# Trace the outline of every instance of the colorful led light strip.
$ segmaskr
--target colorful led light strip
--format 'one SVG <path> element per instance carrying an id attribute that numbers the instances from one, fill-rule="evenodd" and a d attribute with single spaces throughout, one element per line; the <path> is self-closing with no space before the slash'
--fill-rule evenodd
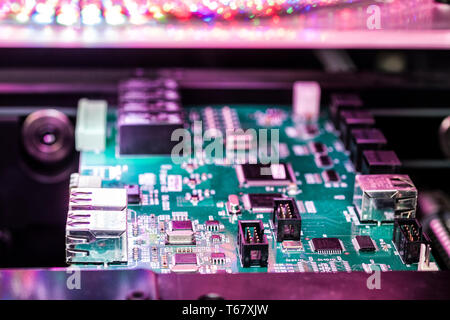
<path id="1" fill-rule="evenodd" d="M 110 25 L 122 25 L 126 24 L 141 25 L 147 24 L 157 21 L 161 22 L 173 20 L 183 21 L 190 20 L 201 20 L 208 22 L 216 20 L 227 21 L 236 19 L 249 20 L 268 17 L 276 20 L 281 16 L 308 11 L 316 7 L 344 3 L 353 3 L 359 0 L 1 0 L 0 5 L 0 19 L 21 23 L 56 24 L 68 26 L 105 24 Z"/>

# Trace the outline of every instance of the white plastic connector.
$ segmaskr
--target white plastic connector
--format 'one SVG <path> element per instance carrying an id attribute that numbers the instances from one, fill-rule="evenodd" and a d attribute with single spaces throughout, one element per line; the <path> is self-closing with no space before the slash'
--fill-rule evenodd
<path id="1" fill-rule="evenodd" d="M 75 143 L 77 151 L 95 151 L 97 152 L 105 150 L 106 140 L 107 114 L 107 102 L 104 100 L 97 100 L 81 99 L 78 104 L 76 129 L 75 130 Z"/>
<path id="2" fill-rule="evenodd" d="M 293 112 L 294 116 L 302 120 L 311 121 L 315 121 L 318 119 L 320 112 L 320 103 L 321 91 L 319 83 L 315 82 L 310 82 L 298 81 L 294 83 L 293 90 Z"/>
<path id="3" fill-rule="evenodd" d="M 418 271 L 438 271 L 439 269 L 436 263 L 434 262 L 430 262 L 430 246 L 426 244 L 421 244 L 419 260 L 418 267 Z"/>

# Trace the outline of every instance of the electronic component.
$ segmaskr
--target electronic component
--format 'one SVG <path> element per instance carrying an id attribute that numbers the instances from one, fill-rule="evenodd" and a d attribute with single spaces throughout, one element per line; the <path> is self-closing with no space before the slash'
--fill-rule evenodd
<path id="1" fill-rule="evenodd" d="M 196 265 L 197 263 L 197 255 L 194 253 L 176 253 L 174 256 L 174 262 L 176 265 L 185 264 L 192 264 Z"/>
<path id="2" fill-rule="evenodd" d="M 322 176 L 324 180 L 326 183 L 339 182 L 340 180 L 339 174 L 334 170 L 330 169 L 322 172 Z"/>
<path id="3" fill-rule="evenodd" d="M 352 94 L 332 94 L 331 97 L 330 114 L 331 120 L 335 126 L 336 129 L 339 129 L 340 115 L 341 111 L 346 110 L 352 110 L 357 109 L 362 107 L 363 103 L 359 96 Z"/>
<path id="4" fill-rule="evenodd" d="M 364 235 L 357 235 L 352 241 L 354 245 L 356 250 L 360 252 L 371 252 L 376 251 L 376 246 L 374 242 L 370 236 Z"/>
<path id="5" fill-rule="evenodd" d="M 360 221 L 391 221 L 395 218 L 411 218 L 415 217 L 416 206 L 417 202 L 417 190 L 408 175 L 387 175 L 356 175 L 355 180 L 355 185 L 353 201 L 359 215 Z"/>
<path id="6" fill-rule="evenodd" d="M 236 170 L 237 176 L 241 186 L 243 185 L 250 186 L 286 186 L 292 183 L 296 183 L 295 175 L 292 168 L 290 164 L 281 163 L 277 164 L 273 163 L 268 165 L 258 164 L 244 164 L 236 166 Z"/>
<path id="7" fill-rule="evenodd" d="M 178 112 L 182 111 L 181 107 L 179 103 L 174 101 L 158 101 L 150 103 L 132 102 L 128 102 L 121 105 L 121 111 L 130 112 L 144 112 L 142 113 L 149 112 Z"/>
<path id="8" fill-rule="evenodd" d="M 331 158 L 327 155 L 321 155 L 316 157 L 315 156 L 315 161 L 317 166 L 321 168 L 327 167 L 331 167 L 333 166 L 333 162 Z"/>
<path id="9" fill-rule="evenodd" d="M 320 130 L 316 123 L 303 122 L 299 122 L 296 126 L 297 138 L 305 140 L 309 140 L 315 138 L 320 132 Z"/>
<path id="10" fill-rule="evenodd" d="M 272 212 L 274 207 L 274 199 L 283 197 L 281 193 L 263 193 L 259 194 L 247 194 L 243 196 L 244 206 L 246 210 L 250 210 L 255 213 Z"/>
<path id="11" fill-rule="evenodd" d="M 256 111 L 255 114 L 255 118 L 259 126 L 266 127 L 280 127 L 286 119 L 287 118 L 287 114 L 288 113 L 283 110 L 276 108 L 268 108 L 264 112 L 260 111 Z"/>
<path id="12" fill-rule="evenodd" d="M 198 271 L 198 267 L 197 256 L 195 253 L 176 253 L 174 256 L 173 261 L 173 265 L 171 269 L 172 272 L 196 272 Z"/>
<path id="13" fill-rule="evenodd" d="M 320 86 L 318 82 L 312 82 L 298 81 L 294 83 L 293 90 L 293 112 L 294 116 L 300 119 L 310 121 L 314 121 L 318 119 L 320 111 L 320 103 L 321 91 Z"/>
<path id="14" fill-rule="evenodd" d="M 218 252 L 214 253 L 211 253 L 211 258 L 210 256 L 211 262 L 211 263 L 216 265 L 221 264 L 225 264 L 226 260 L 226 255 L 223 253 Z"/>
<path id="15" fill-rule="evenodd" d="M 124 210 L 129 225 L 121 236 L 111 234 L 115 230 L 105 230 L 109 238 L 99 237 L 98 228 L 93 228 L 97 238 L 88 243 L 73 243 L 77 238 L 68 239 L 68 254 L 76 257 L 74 264 L 87 263 L 83 268 L 91 268 L 90 263 L 100 263 L 108 270 L 108 263 L 120 263 L 123 254 L 128 261 L 127 265 L 111 267 L 123 270 L 127 269 L 144 268 L 156 273 L 179 272 L 219 273 L 266 272 L 349 272 L 359 270 L 433 270 L 434 259 L 425 245 L 421 264 L 407 265 L 400 262 L 388 239 L 392 237 L 393 225 L 384 215 L 388 212 L 389 219 L 414 214 L 415 205 L 407 212 L 415 195 L 406 193 L 405 182 L 395 175 L 392 188 L 376 182 L 366 185 L 361 179 L 362 189 L 357 197 L 365 216 L 361 219 L 360 210 L 352 206 L 353 172 L 347 160 L 347 155 L 326 116 L 313 123 L 287 121 L 288 107 L 280 107 L 287 119 L 280 126 L 280 141 L 290 152 L 300 146 L 306 149 L 305 153 L 279 158 L 284 163 L 247 165 L 239 162 L 234 166 L 238 179 L 230 176 L 232 161 L 197 157 L 178 163 L 165 156 L 118 156 L 119 140 L 117 123 L 121 111 L 108 114 L 108 142 L 104 153 L 82 152 L 80 160 L 80 175 L 73 178 L 70 206 L 72 220 L 75 213 Z M 257 130 L 268 127 L 257 123 L 257 111 L 265 112 L 265 108 L 230 107 L 224 108 L 220 105 L 207 108 L 201 107 L 186 108 L 187 121 L 186 126 L 192 128 L 193 121 L 202 120 L 206 127 L 205 114 L 221 133 L 228 128 L 240 128 L 239 120 L 246 128 L 252 126 Z M 96 175 L 95 184 L 115 188 L 123 185 L 122 200 L 110 189 L 98 189 L 109 194 L 100 196 L 93 187 L 88 189 L 91 194 L 79 191 L 84 175 Z M 307 128 L 308 123 L 318 136 L 313 139 L 302 140 L 298 135 L 298 127 Z M 126 234 L 128 238 L 126 251 L 117 241 Z M 384 151 L 366 149 L 362 154 Z M 322 155 L 322 163 L 315 163 Z M 131 205 L 127 214 L 126 204 Z"/>
<path id="16" fill-rule="evenodd" d="M 338 254 L 342 253 L 343 250 L 343 246 L 339 238 L 313 238 L 310 242 L 312 250 L 315 252 L 323 254 Z"/>
<path id="17" fill-rule="evenodd" d="M 345 147 L 349 149 L 351 135 L 350 134 L 350 130 L 358 128 L 367 128 L 373 126 L 375 123 L 375 119 L 369 111 L 355 110 L 345 110 L 340 112 L 340 125 L 341 139 L 343 142 Z"/>
<path id="18" fill-rule="evenodd" d="M 267 267 L 268 262 L 269 246 L 266 235 L 264 233 L 264 228 L 261 220 L 238 220 L 238 233 L 237 242 L 239 249 L 240 258 L 242 266 L 246 268 L 252 266 Z"/>
<path id="19" fill-rule="evenodd" d="M 140 202 L 140 189 L 139 185 L 126 185 L 125 188 L 127 192 L 127 198 L 128 204 L 139 204 Z"/>
<path id="20" fill-rule="evenodd" d="M 239 197 L 236 195 L 233 194 L 228 196 L 227 207 L 228 214 L 237 214 L 241 213 L 240 205 L 239 201 Z"/>
<path id="21" fill-rule="evenodd" d="M 139 78 L 132 78 L 121 82 L 119 85 L 119 103 L 121 108 L 124 108 L 128 104 L 139 104 L 153 110 L 160 110 L 170 111 L 164 108 L 166 102 L 175 102 L 179 100 L 178 85 L 176 81 L 172 79 L 167 79 L 159 78 L 155 79 Z"/>
<path id="22" fill-rule="evenodd" d="M 71 237 L 83 237 L 87 242 L 98 237 L 114 237 L 122 235 L 126 230 L 127 221 L 126 218 L 126 210 L 118 211 L 84 210 L 68 211 L 67 234 Z"/>
<path id="23" fill-rule="evenodd" d="M 303 250 L 303 246 L 301 242 L 299 241 L 293 241 L 289 240 L 287 241 L 283 241 L 282 244 L 282 248 L 286 250 Z"/>
<path id="24" fill-rule="evenodd" d="M 366 129 L 355 129 L 351 130 L 351 140 L 350 147 L 351 159 L 357 171 L 361 170 L 362 156 L 362 152 L 365 150 L 374 150 L 381 149 L 385 147 L 387 143 L 386 139 L 381 131 L 375 128 L 370 128 Z"/>
<path id="25" fill-rule="evenodd" d="M 179 141 L 171 141 L 172 133 L 177 129 L 182 129 L 184 126 L 184 117 L 179 102 L 178 85 L 174 80 L 168 79 L 152 79 L 136 78 L 122 82 L 119 89 L 119 117 L 117 122 L 119 139 L 119 150 L 120 154 L 170 154 Z M 153 138 L 158 136 L 158 140 Z"/>
<path id="26" fill-rule="evenodd" d="M 118 123 L 119 137 L 119 148 L 120 154 L 171 154 L 173 147 L 180 142 L 171 140 L 172 134 L 176 129 L 182 129 L 184 126 L 184 121 L 182 113 L 150 112 L 146 113 L 128 112 L 124 112 L 119 115 Z M 159 137 L 156 139 L 153 137 Z"/>
<path id="27" fill-rule="evenodd" d="M 162 88 L 175 90 L 178 89 L 178 84 L 175 80 L 168 78 L 163 78 L 151 79 L 139 77 L 127 79 L 119 83 L 119 93 L 127 92 L 131 90 L 143 92 L 151 91 L 157 89 Z"/>
<path id="28" fill-rule="evenodd" d="M 274 208 L 272 214 L 272 221 L 275 231 L 277 242 L 281 242 L 285 240 L 300 240 L 301 232 L 301 218 L 294 198 L 274 198 Z"/>
<path id="29" fill-rule="evenodd" d="M 311 142 L 309 143 L 309 147 L 311 151 L 311 152 L 320 155 L 326 155 L 327 153 L 327 146 L 320 142 Z"/>
<path id="30" fill-rule="evenodd" d="M 192 222 L 189 220 L 174 220 L 170 222 L 171 230 L 176 230 L 174 231 L 181 230 L 193 230 Z"/>
<path id="31" fill-rule="evenodd" d="M 231 132 L 226 133 L 226 147 L 227 149 L 236 150 L 251 150 L 256 140 L 256 132 L 254 136 L 254 134 L 244 132 L 235 131 Z"/>
<path id="32" fill-rule="evenodd" d="M 124 92 L 120 95 L 119 102 L 121 107 L 125 109 L 132 109 L 140 111 L 174 111 L 179 110 L 179 106 L 176 102 L 179 98 L 178 92 L 174 90 L 163 88 L 156 88 L 146 91 L 136 90 L 138 89 L 130 90 Z M 174 110 L 168 110 L 167 107 L 168 107 Z"/>
<path id="33" fill-rule="evenodd" d="M 403 262 L 406 264 L 416 263 L 419 262 L 422 244 L 429 245 L 429 241 L 427 237 L 423 234 L 421 224 L 415 219 L 395 219 L 394 224 L 393 238 L 393 242 Z"/>
<path id="34" fill-rule="evenodd" d="M 127 211 L 124 209 L 120 211 L 94 210 L 69 210 L 67 219 L 66 230 L 66 260 L 68 264 L 77 263 L 88 263 L 97 264 L 109 263 L 114 264 L 127 262 Z"/>
<path id="35" fill-rule="evenodd" d="M 418 266 L 418 271 L 438 271 L 439 269 L 437 263 L 431 261 L 431 249 L 430 240 L 426 237 L 425 236 L 426 242 L 422 243 L 420 249 L 419 259 Z M 423 235 L 426 236 L 426 234 Z"/>
<path id="36" fill-rule="evenodd" d="M 70 189 L 75 188 L 101 188 L 102 184 L 102 178 L 98 176 L 95 176 L 81 175 L 77 173 L 73 173 L 70 177 L 70 186 L 69 184 Z"/>
<path id="37" fill-rule="evenodd" d="M 166 238 L 166 243 L 170 245 L 188 245 L 195 244 L 195 238 L 193 230 L 192 222 L 189 220 L 173 220 L 169 222 L 169 229 L 166 233 L 167 237 Z"/>
<path id="38" fill-rule="evenodd" d="M 399 173 L 401 167 L 401 163 L 394 151 L 386 150 L 364 150 L 363 153 L 363 158 L 362 162 L 361 171 L 364 174 L 382 174 Z"/>
<path id="39" fill-rule="evenodd" d="M 105 150 L 106 138 L 107 102 L 104 100 L 97 100 L 81 99 L 78 104 L 77 115 L 77 119 L 75 131 L 75 145 L 77 151 L 101 151 Z"/>
<path id="40" fill-rule="evenodd" d="M 127 198 L 125 189 L 111 188 L 72 188 L 70 192 L 69 205 L 69 209 L 66 226 L 66 259 L 68 263 L 127 263 Z"/>
<path id="41" fill-rule="evenodd" d="M 219 221 L 215 220 L 209 220 L 205 222 L 206 228 L 209 231 L 219 231 L 220 229 L 220 225 Z"/>
<path id="42" fill-rule="evenodd" d="M 72 188 L 70 192 L 69 205 L 69 210 L 112 210 L 121 211 L 127 207 L 127 194 L 126 189 L 118 188 Z"/>

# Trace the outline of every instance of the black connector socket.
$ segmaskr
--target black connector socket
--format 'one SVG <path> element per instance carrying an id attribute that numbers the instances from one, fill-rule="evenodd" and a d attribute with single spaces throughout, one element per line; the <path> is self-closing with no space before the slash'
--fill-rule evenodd
<path id="1" fill-rule="evenodd" d="M 369 128 L 375 125 L 375 120 L 373 116 L 369 111 L 357 110 L 345 110 L 340 112 L 340 122 L 339 129 L 341 133 L 341 139 L 343 142 L 346 149 L 349 149 L 350 145 L 351 135 L 350 133 L 352 129 L 363 128 Z"/>
<path id="2" fill-rule="evenodd" d="M 292 240 L 299 241 L 301 236 L 301 219 L 298 208 L 296 204 L 295 199 L 291 198 L 275 198 L 274 201 L 274 209 L 272 213 L 272 221 L 275 231 L 277 242 L 281 242 L 285 240 Z"/>
<path id="3" fill-rule="evenodd" d="M 401 169 L 401 163 L 395 152 L 391 150 L 363 150 L 363 156 L 361 170 L 361 174 L 389 174 L 400 173 Z"/>
<path id="4" fill-rule="evenodd" d="M 397 219 L 394 221 L 393 242 L 403 262 L 406 264 L 418 263 L 419 262 L 421 246 L 423 244 L 429 245 L 429 241 L 427 237 L 423 234 L 421 224 L 415 219 Z"/>
<path id="5" fill-rule="evenodd" d="M 387 144 L 387 140 L 383 134 L 379 129 L 373 128 L 362 128 L 358 129 L 351 129 L 350 152 L 350 157 L 355 167 L 356 171 L 360 172 L 361 168 L 363 155 L 363 150 L 379 150 L 385 148 Z"/>
<path id="6" fill-rule="evenodd" d="M 266 235 L 264 233 L 264 228 L 261 220 L 240 220 L 238 223 L 238 236 L 237 240 L 238 244 L 240 257 L 242 265 L 245 268 L 254 266 L 263 267 L 267 267 L 268 261 L 269 246 Z"/>

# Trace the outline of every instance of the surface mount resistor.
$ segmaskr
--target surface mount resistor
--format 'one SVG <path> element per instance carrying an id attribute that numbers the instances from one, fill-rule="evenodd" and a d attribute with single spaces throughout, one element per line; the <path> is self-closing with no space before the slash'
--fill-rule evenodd
<path id="1" fill-rule="evenodd" d="M 139 234 L 139 227 L 137 223 L 134 223 L 132 226 L 132 232 L 134 237 L 137 237 Z"/>
<path id="2" fill-rule="evenodd" d="M 158 248 L 154 246 L 152 248 L 151 246 L 150 252 L 151 256 L 151 260 L 154 262 L 157 262 L 158 260 Z"/>
<path id="3" fill-rule="evenodd" d="M 138 247 L 134 247 L 132 250 L 133 261 L 134 260 L 136 261 L 139 260 L 140 256 L 140 249 Z"/>
<path id="4" fill-rule="evenodd" d="M 168 268 L 168 264 L 167 255 L 166 256 L 165 254 L 161 256 L 161 264 L 163 268 Z"/>

